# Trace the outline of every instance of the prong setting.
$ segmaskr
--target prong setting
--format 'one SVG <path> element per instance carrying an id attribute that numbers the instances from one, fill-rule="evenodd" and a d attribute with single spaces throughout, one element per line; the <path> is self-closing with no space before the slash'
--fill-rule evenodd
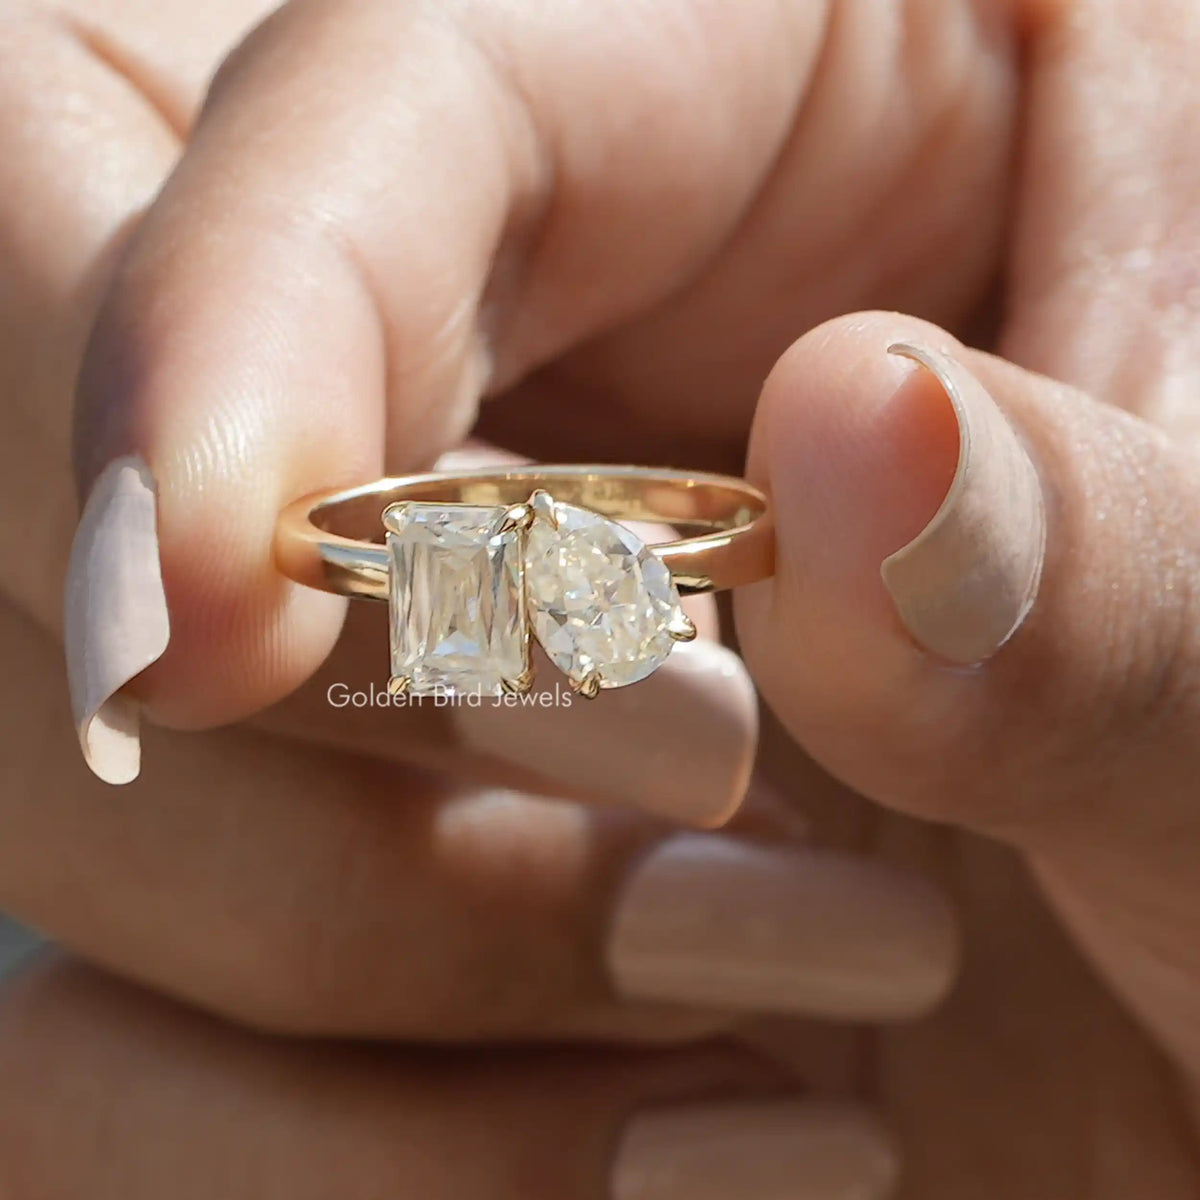
<path id="1" fill-rule="evenodd" d="M 396 502 L 385 508 L 382 514 L 382 522 L 386 532 L 396 533 L 401 530 L 403 517 L 409 506 L 408 502 Z"/>
<path id="2" fill-rule="evenodd" d="M 553 498 L 545 489 L 538 488 L 532 492 L 527 503 L 535 518 L 547 522 L 553 530 L 558 531 L 558 521 Z"/>
<path id="3" fill-rule="evenodd" d="M 502 693 L 506 695 L 525 695 L 531 691 L 533 683 L 533 669 L 527 669 L 523 674 L 515 678 L 502 680 L 500 685 Z"/>
<path id="4" fill-rule="evenodd" d="M 656 670 L 675 643 L 695 639 L 696 627 L 683 611 L 669 569 L 631 528 L 589 509 L 558 500 L 538 486 L 523 500 L 495 506 L 407 501 L 389 505 L 383 514 L 390 575 L 393 695 L 466 694 L 475 688 L 495 697 L 529 694 L 534 680 L 527 649 L 532 635 L 582 698 L 594 698 L 603 689 L 628 686 Z"/>
<path id="5" fill-rule="evenodd" d="M 601 690 L 602 684 L 600 673 L 593 668 L 580 678 L 569 678 L 570 685 L 576 693 L 586 699 L 595 699 Z"/>
<path id="6" fill-rule="evenodd" d="M 527 530 L 536 516 L 530 503 L 520 503 L 509 507 L 499 528 L 498 532 L 502 534 L 511 532 L 515 530 Z"/>
<path id="7" fill-rule="evenodd" d="M 679 609 L 668 624 L 667 629 L 671 637 L 678 642 L 689 642 L 695 640 L 697 636 L 697 627 L 686 614 Z"/>

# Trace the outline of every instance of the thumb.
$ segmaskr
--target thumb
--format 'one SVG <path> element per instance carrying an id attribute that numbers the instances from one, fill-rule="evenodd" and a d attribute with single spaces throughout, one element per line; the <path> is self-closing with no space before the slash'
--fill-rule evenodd
<path id="1" fill-rule="evenodd" d="M 778 533 L 777 575 L 737 598 L 737 619 L 745 655 L 768 703 L 812 755 L 859 792 L 894 808 L 1002 837 L 1025 850 L 1083 941 L 1182 1054 L 1200 1064 L 1200 1028 L 1187 1015 L 1200 999 L 1200 963 L 1191 936 L 1200 907 L 1200 867 L 1189 849 L 1200 830 L 1197 671 L 1200 655 L 1190 603 L 1200 577 L 1197 488 L 1190 460 L 1148 424 L 1044 378 L 964 347 L 932 325 L 891 313 L 841 318 L 806 335 L 782 357 L 765 386 L 752 439 L 749 475 L 773 495 Z M 1148 945 L 1162 960 L 1147 967 Z"/>

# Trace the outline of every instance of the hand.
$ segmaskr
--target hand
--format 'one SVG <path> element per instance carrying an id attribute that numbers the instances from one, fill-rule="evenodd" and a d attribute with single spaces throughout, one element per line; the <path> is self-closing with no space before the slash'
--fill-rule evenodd
<path id="1" fill-rule="evenodd" d="M 859 1020 L 899 1020 L 924 1012 L 946 992 L 955 968 L 954 926 L 943 900 L 920 878 L 853 856 L 766 841 L 797 818 L 757 784 L 738 824 L 710 842 L 675 832 L 663 817 L 704 825 L 724 819 L 746 792 L 756 744 L 755 695 L 739 659 L 711 641 L 690 646 L 644 686 L 601 703 L 498 724 L 475 715 L 331 709 L 330 682 L 375 683 L 382 640 L 378 611 L 356 612 L 318 680 L 244 724 L 203 737 L 151 727 L 143 778 L 120 794 L 91 781 L 71 748 L 56 603 L 73 523 L 67 448 L 70 380 L 99 296 L 124 286 L 109 277 L 127 238 L 131 255 L 158 218 L 138 215 L 176 155 L 200 92 L 160 48 L 206 44 L 167 6 L 139 19 L 133 48 L 131 13 L 80 10 L 74 32 L 34 12 L 8 24 L 1 107 L 29 151 L 12 169 L 8 218 L 26 275 L 8 279 L 3 362 L 16 380 L 3 443 L 14 517 L 5 534 L 25 544 L 19 499 L 32 482 L 45 498 L 37 561 L 15 548 L 7 569 L 0 640 L 11 677 L 23 682 L 6 715 L 0 903 L 96 963 L 258 1032 L 238 1034 L 77 967 L 49 964 L 29 974 L 5 997 L 0 1045 L 0 1190 L 72 1197 L 288 1194 L 371 1194 L 396 1176 L 415 1196 L 594 1195 L 610 1184 L 621 1200 L 683 1194 L 766 1192 L 801 1175 L 809 1197 L 884 1196 L 896 1176 L 896 1149 L 866 1105 L 811 1096 L 743 1050 L 695 1046 L 765 1011 Z M 269 429 L 264 440 L 223 484 L 210 479 L 214 523 L 174 561 L 212 592 L 194 593 L 163 559 L 172 631 L 163 704 L 193 691 L 174 655 L 225 663 L 194 695 L 213 722 L 251 711 L 290 686 L 269 663 L 299 633 L 305 661 L 337 630 L 338 605 L 283 587 L 269 560 L 270 519 L 255 527 L 250 514 L 304 484 L 284 444 L 272 478 Z M 112 780 L 135 773 L 136 741 L 102 654 L 80 670 L 78 637 L 116 637 L 123 666 L 167 631 L 153 589 L 105 616 L 77 600 L 102 594 L 105 580 L 157 577 L 157 551 L 130 557 L 131 529 L 112 542 L 100 483 L 78 539 L 66 631 L 92 765 Z M 350 374 L 365 363 L 331 358 L 320 421 L 377 434 L 381 378 L 361 397 Z M 554 1042 L 645 1046 L 640 1052 L 432 1051 L 428 1045 Z M 403 1040 L 411 1049 L 368 1057 L 359 1049 L 300 1046 L 302 1036 Z M 269 415 L 274 403 L 254 389 L 240 391 L 224 433 Z M 382 452 L 374 434 L 345 461 L 310 464 L 344 479 Z M 314 277 L 308 296 L 361 313 L 362 298 L 333 295 Z M 275 361 L 297 383 L 308 371 L 283 349 Z M 58 99 L 64 62 L 74 83 L 69 105 Z M 662 958 L 689 929 L 700 944 Z M 712 634 L 715 610 L 703 605 L 692 616 Z M 98 452 L 83 417 L 80 454 Z M 261 329 L 244 347 L 263 363 Z M 311 269 L 287 251 L 294 280 Z M 219 365 L 215 342 L 198 366 Z M 736 918 L 710 927 L 713 910 Z M 664 930 L 663 911 L 685 918 Z"/>
<path id="2" fill-rule="evenodd" d="M 260 31 L 227 68 L 178 172 L 133 240 L 100 318 L 83 381 L 79 462 L 88 483 L 116 453 L 141 453 L 158 481 L 162 568 L 173 636 L 164 656 L 132 686 L 159 723 L 201 725 L 249 714 L 303 681 L 331 647 L 342 614 L 324 598 L 278 589 L 265 553 L 277 503 L 311 487 L 424 461 L 462 436 L 481 390 L 496 395 L 484 424 L 496 441 L 542 456 L 728 461 L 737 451 L 758 379 L 794 330 L 842 309 L 887 303 L 966 331 L 1011 249 L 1003 237 L 1019 82 L 1010 27 L 946 2 L 883 28 L 846 3 L 826 28 L 820 11 L 746 6 L 714 36 L 661 9 L 630 38 L 628 6 L 580 36 L 575 8 L 551 10 L 545 23 L 493 23 L 489 8 L 465 9 L 464 27 L 375 6 L 292 5 Z M 1160 510 L 1184 506 L 1187 492 L 1163 435 L 1082 397 L 1063 400 L 1092 440 L 1054 434 L 1042 381 L 970 356 L 939 330 L 905 319 L 881 318 L 832 326 L 806 338 L 777 368 L 761 411 L 753 468 L 777 494 L 783 560 L 777 582 L 741 599 L 744 640 L 771 702 L 815 755 L 873 798 L 1003 833 L 1048 865 L 1113 863 L 1124 880 L 1161 880 L 1174 842 L 1148 834 L 1175 820 L 1180 739 L 1149 743 L 1145 723 L 1113 721 L 1133 769 L 1104 774 L 1113 813 L 1153 762 L 1149 830 L 1053 839 L 1067 815 L 1024 826 L 993 805 L 997 778 L 1068 799 L 1093 782 L 1097 712 L 1140 713 L 1165 660 L 1153 646 L 1133 671 L 1111 680 L 1114 654 L 1055 597 L 1056 563 L 1083 561 L 1113 596 L 1113 646 L 1126 651 L 1139 614 L 1127 593 L 1149 587 L 1165 632 L 1172 610 L 1158 559 L 1108 559 L 1064 538 L 1061 519 L 1088 463 L 1126 523 L 1119 547 L 1135 545 L 1137 529 L 1167 530 L 1177 590 L 1189 561 L 1182 533 Z M 1028 624 L 989 665 L 964 676 L 913 647 L 877 579 L 878 563 L 923 527 L 952 471 L 956 427 L 939 388 L 884 352 L 894 339 L 918 338 L 979 378 L 1030 441 L 1051 505 L 1045 579 Z M 1021 204 L 1009 355 L 1131 404 L 1169 392 L 1187 343 L 1172 338 L 1158 367 L 1142 348 L 1138 388 L 1082 375 L 1087 338 L 1113 339 L 1113 310 L 1085 310 L 1075 260 L 1057 258 L 1099 160 L 1094 136 L 1062 152 L 1073 96 L 1102 94 L 1110 132 L 1144 127 L 1147 111 L 1123 112 L 1102 25 L 1031 34 L 1041 51 L 1031 154 L 1044 156 Z M 1003 704 L 1006 663 L 1056 683 L 1008 753 L 984 778 L 976 752 Z M 1153 913 L 1141 942 L 1105 965 L 1187 1072 L 1162 986 L 1137 990 L 1137 945 L 1178 947 L 1171 922 Z M 912 914 L 912 956 L 923 1007 L 946 978 L 945 927 L 929 898 L 871 908 L 874 930 L 889 910 Z M 1126 1161 L 1185 1175 L 1186 1143 L 1163 1085 Z M 1111 22 L 1145 58 L 1148 78 L 1167 78 L 1180 15 L 1168 45 L 1140 10 L 1112 5 Z M 1084 265 L 1110 260 L 1139 235 L 1132 213 L 1092 208 Z M 64 903 L 59 919 L 92 954 L 116 962 L 114 922 Z M 1112 470 L 1128 444 L 1109 432 L 1111 422 L 1162 456 L 1163 492 Z M 916 1141 L 912 1180 L 948 1196 L 956 1162 L 941 1138 Z M 1092 1142 L 1060 1137 L 1031 1168 L 1029 1193 L 1061 1183 Z M 1118 298 L 1124 328 L 1158 318 L 1164 296 L 1152 270 Z M 51 913 L 44 861 L 5 884 L 17 911 Z M 159 935 L 128 956 L 161 983 L 170 978 Z M 319 741 L 329 728 L 288 708 L 272 727 Z M 1179 142 L 1187 109 L 1161 105 L 1160 144 Z M 48 787 L 21 805 L 62 837 Z M 914 1074 L 954 1043 L 941 1029 L 913 1054 Z M 1068 718 L 1076 741 L 1045 750 L 1047 720 Z M 922 1073 L 930 1110 L 969 1118 Z M 903 27 L 914 55 L 876 65 Z M 4 583 L 22 602 L 55 573 Z M 1177 177 L 1163 171 L 1168 204 L 1189 210 Z M 1189 875 L 1175 871 L 1170 894 L 1187 914 Z M 119 878 L 128 861 L 104 855 L 98 874 Z M 844 476 L 798 472 L 821 455 Z M 224 882 L 248 875 L 224 853 L 218 857 Z M 1154 1060 L 1126 1029 L 1127 1059 Z M 229 321 L 229 295 L 243 297 L 245 321 Z M 1006 1062 L 1037 1062 L 1023 1038 Z M 1146 913 L 1134 888 L 1117 913 Z M 263 356 L 263 337 L 290 352 Z M 180 779 L 187 749 L 164 776 Z M 355 745 L 380 750 L 368 729 Z M 1122 1080 L 1132 1105 L 1145 1091 Z"/>

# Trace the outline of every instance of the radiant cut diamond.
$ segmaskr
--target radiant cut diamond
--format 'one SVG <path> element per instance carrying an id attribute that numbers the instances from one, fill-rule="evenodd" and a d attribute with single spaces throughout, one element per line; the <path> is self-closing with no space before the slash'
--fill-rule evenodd
<path id="1" fill-rule="evenodd" d="M 500 694 L 505 683 L 519 680 L 528 670 L 528 640 L 521 575 L 521 530 L 505 528 L 506 508 L 410 502 L 389 509 L 384 516 L 389 562 L 391 668 L 393 679 L 408 680 L 408 690 L 414 695 Z"/>
<path id="2" fill-rule="evenodd" d="M 526 591 L 534 633 L 553 663 L 577 683 L 594 677 L 605 688 L 624 686 L 645 678 L 665 660 L 675 641 L 670 626 L 682 619 L 677 590 L 666 565 L 629 528 L 588 510 L 556 501 L 550 513 L 539 513 L 528 531 L 525 564 Z"/>

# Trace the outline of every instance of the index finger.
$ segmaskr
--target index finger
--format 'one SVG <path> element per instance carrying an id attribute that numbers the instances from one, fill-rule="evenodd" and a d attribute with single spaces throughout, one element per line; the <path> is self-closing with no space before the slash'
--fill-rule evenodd
<path id="1" fill-rule="evenodd" d="M 115 696 L 131 679 L 154 719 L 185 727 L 232 721 L 289 692 L 315 669 L 337 639 L 344 603 L 286 584 L 272 567 L 271 542 L 277 510 L 297 494 L 368 478 L 388 468 L 418 466 L 458 439 L 472 423 L 478 398 L 586 334 L 654 301 L 720 240 L 753 191 L 790 119 L 820 20 L 782 16 L 777 4 L 749 4 L 715 32 L 692 7 L 613 5 L 601 23 L 593 5 L 557 5 L 529 23 L 505 5 L 430 6 L 295 0 L 262 26 L 223 68 L 184 160 L 139 231 L 96 328 L 82 377 L 76 442 L 79 476 L 92 493 L 68 588 L 68 648 L 81 741 L 101 774 L 136 772 L 136 740 Z M 168 611 L 171 637 L 159 662 L 153 637 Z M 118 770 L 96 757 L 102 741 L 125 758 Z"/>

